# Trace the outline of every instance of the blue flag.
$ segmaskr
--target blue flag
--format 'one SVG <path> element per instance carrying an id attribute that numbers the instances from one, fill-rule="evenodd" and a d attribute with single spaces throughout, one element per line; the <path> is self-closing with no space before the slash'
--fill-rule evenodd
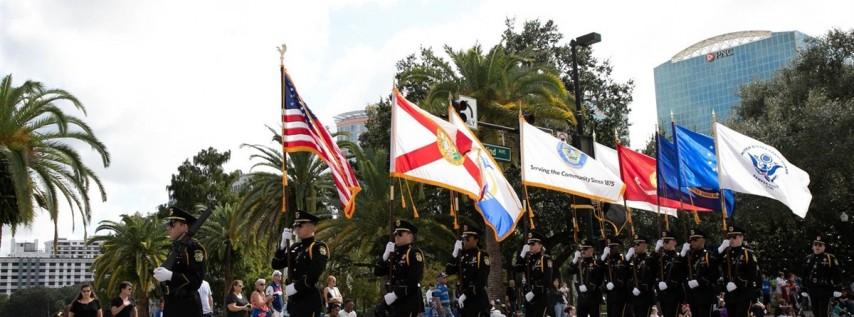
<path id="1" fill-rule="evenodd" d="M 717 159 L 714 140 L 710 137 L 687 129 L 683 127 L 673 124 L 674 139 L 678 164 L 680 188 L 687 189 L 691 194 L 691 198 L 698 196 L 709 198 L 718 199 L 720 188 L 717 167 Z M 730 190 L 725 191 L 726 204 L 728 216 L 731 216 L 734 206 L 734 195 Z M 720 202 L 716 208 L 711 209 L 721 211 Z"/>
<path id="2" fill-rule="evenodd" d="M 657 154 L 659 193 L 662 197 L 673 199 L 688 204 L 692 204 L 704 208 L 720 212 L 721 208 L 718 191 L 711 189 L 688 186 L 681 174 L 681 166 L 676 145 L 659 135 L 657 138 Z M 734 194 L 730 191 L 725 191 L 725 196 L 727 199 L 727 206 L 728 216 L 731 215 L 734 205 Z"/>

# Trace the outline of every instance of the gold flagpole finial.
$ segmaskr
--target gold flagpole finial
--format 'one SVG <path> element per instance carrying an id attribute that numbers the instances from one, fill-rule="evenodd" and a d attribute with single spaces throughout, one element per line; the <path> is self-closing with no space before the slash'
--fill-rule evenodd
<path id="1" fill-rule="evenodd" d="M 671 122 L 675 122 L 675 117 L 673 112 L 671 109 L 670 114 Z"/>
<path id="2" fill-rule="evenodd" d="M 280 55 L 280 65 L 284 66 L 284 56 L 287 50 L 287 45 L 283 43 L 284 44 L 282 44 L 276 48 Z"/>

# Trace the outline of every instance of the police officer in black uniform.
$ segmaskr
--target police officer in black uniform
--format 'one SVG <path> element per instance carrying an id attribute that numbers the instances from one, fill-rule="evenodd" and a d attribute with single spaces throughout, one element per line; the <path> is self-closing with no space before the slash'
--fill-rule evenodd
<path id="1" fill-rule="evenodd" d="M 200 299 L 197 292 L 205 276 L 205 261 L 207 257 L 204 247 L 197 241 L 186 236 L 189 228 L 197 219 L 187 212 L 177 207 L 171 207 L 167 225 L 168 235 L 173 244 L 172 252 L 177 252 L 176 260 L 171 268 L 159 267 L 154 270 L 154 277 L 161 283 L 164 294 L 164 304 L 163 317 L 202 317 L 202 311 Z"/>
<path id="2" fill-rule="evenodd" d="M 682 288 L 686 275 L 685 264 L 676 249 L 677 241 L 673 234 L 668 231 L 664 231 L 661 238 L 656 245 L 657 252 L 654 256 L 658 262 L 657 267 L 657 287 L 658 301 L 663 317 L 676 317 L 684 298 L 684 292 Z"/>
<path id="3" fill-rule="evenodd" d="M 629 267 L 630 272 L 629 287 L 630 291 L 629 300 L 632 312 L 635 317 L 649 317 L 651 313 L 651 308 L 655 303 L 655 296 L 654 289 L 656 274 L 656 263 L 647 251 L 648 239 L 636 234 L 633 240 L 634 246 L 630 248 L 625 257 Z"/>
<path id="4" fill-rule="evenodd" d="M 551 294 L 553 274 L 553 266 L 551 257 L 545 253 L 545 248 L 543 244 L 545 237 L 541 234 L 537 232 L 531 232 L 525 245 L 517 258 L 515 268 L 517 272 L 523 273 L 523 286 L 522 290 L 525 306 L 525 316 L 545 316 Z"/>
<path id="5" fill-rule="evenodd" d="M 568 273 L 571 275 L 578 274 L 577 281 L 575 286 L 578 293 L 577 304 L 577 317 L 599 317 L 602 298 L 601 287 L 603 283 L 605 270 L 605 266 L 599 259 L 595 258 L 593 246 L 586 238 L 580 242 L 580 251 L 576 251 L 572 258 Z"/>
<path id="6" fill-rule="evenodd" d="M 842 269 L 834 255 L 829 253 L 825 252 L 827 239 L 824 239 L 821 235 L 817 235 L 812 243 L 812 249 L 813 253 L 806 258 L 803 269 L 803 283 L 802 296 L 807 295 L 811 300 L 813 311 L 815 317 L 826 317 L 828 314 L 828 307 L 831 296 L 838 298 L 842 295 L 843 283 L 842 278 L 843 274 Z"/>
<path id="7" fill-rule="evenodd" d="M 271 262 L 272 269 L 281 270 L 288 268 L 288 255 L 290 255 L 290 267 L 288 271 L 288 280 L 285 290 L 288 300 L 287 310 L 290 316 L 302 316 L 315 317 L 319 316 L 323 308 L 319 290 L 316 286 L 320 277 L 324 272 L 330 251 L 325 243 L 314 239 L 315 227 L 320 219 L 316 216 L 304 211 L 296 211 L 293 229 L 286 228 L 283 232 L 279 248 Z M 299 241 L 286 247 L 289 242 L 294 239 L 294 231 Z"/>
<path id="8" fill-rule="evenodd" d="M 604 262 L 605 267 L 604 280 L 607 306 L 606 307 L 608 317 L 620 317 L 632 315 L 628 306 L 628 298 L 629 292 L 628 285 L 630 273 L 628 265 L 624 255 L 621 252 L 621 243 L 617 237 L 612 236 L 607 239 L 607 244 L 600 259 Z"/>
<path id="9" fill-rule="evenodd" d="M 464 225 L 461 240 L 456 241 L 452 254 L 453 258 L 446 266 L 445 270 L 446 274 L 460 274 L 460 280 L 456 291 L 460 294 L 457 301 L 463 317 L 488 317 L 490 310 L 487 288 L 490 261 L 488 253 L 479 249 L 478 244 L 482 231 L 474 226 Z"/>
<path id="10" fill-rule="evenodd" d="M 413 317 L 424 311 L 423 299 L 419 285 L 423 276 L 424 256 L 421 250 L 413 246 L 417 229 L 412 223 L 404 220 L 397 220 L 394 229 L 394 242 L 389 242 L 386 247 L 381 259 L 376 262 L 373 273 L 377 276 L 389 276 L 383 301 L 387 306 L 389 316 L 402 317 Z"/>
<path id="11" fill-rule="evenodd" d="M 727 235 L 728 239 L 723 241 L 717 251 L 722 255 L 721 264 L 721 274 L 723 278 L 723 285 L 726 292 L 724 299 L 726 304 L 728 315 L 732 317 L 747 317 L 751 303 L 761 296 L 761 277 L 758 263 L 753 251 L 743 246 L 744 236 L 744 231 L 736 226 L 730 226 Z"/>
<path id="12" fill-rule="evenodd" d="M 689 305 L 691 310 L 692 316 L 699 317 L 708 317 L 711 315 L 712 307 L 717 301 L 716 296 L 719 292 L 717 281 L 720 276 L 718 258 L 716 255 L 706 249 L 705 245 L 705 241 L 706 234 L 699 229 L 690 229 L 689 234 L 690 248 L 683 256 L 687 265 L 687 271 L 686 283 L 684 287 L 686 291 L 686 301 Z"/>

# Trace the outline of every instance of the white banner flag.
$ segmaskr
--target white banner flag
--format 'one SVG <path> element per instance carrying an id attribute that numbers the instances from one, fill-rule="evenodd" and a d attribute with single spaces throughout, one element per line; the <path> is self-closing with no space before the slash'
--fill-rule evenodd
<path id="1" fill-rule="evenodd" d="M 524 118 L 520 117 L 522 176 L 523 182 L 527 185 L 568 193 L 589 198 L 595 200 L 610 202 L 621 202 L 624 185 L 620 178 L 610 171 L 601 163 L 588 155 L 545 132 L 525 122 Z"/>
<path id="2" fill-rule="evenodd" d="M 720 184 L 721 188 L 730 189 L 734 191 L 762 196 L 778 200 L 787 206 L 799 217 L 805 217 L 812 197 L 808 187 L 810 179 L 807 173 L 789 162 L 777 149 L 735 131 L 719 123 L 715 123 L 715 140 L 718 151 L 718 157 Z"/>
<path id="3" fill-rule="evenodd" d="M 620 176 L 619 158 L 616 150 L 599 143 L 595 141 L 594 146 L 594 154 L 597 160 L 601 162 L 605 166 L 613 173 L 622 179 Z M 633 200 L 625 200 L 627 206 L 631 208 L 657 212 L 659 209 L 656 205 L 645 201 Z M 666 207 L 660 207 L 660 213 L 661 212 L 674 217 L 678 217 L 677 209 Z M 619 199 L 623 199 L 622 195 Z"/>

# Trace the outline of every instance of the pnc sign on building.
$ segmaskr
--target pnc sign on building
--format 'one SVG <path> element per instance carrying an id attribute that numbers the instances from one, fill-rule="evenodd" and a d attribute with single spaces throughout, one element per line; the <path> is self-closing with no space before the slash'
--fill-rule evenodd
<path id="1" fill-rule="evenodd" d="M 730 49 L 727 49 L 716 52 L 709 53 L 705 55 L 705 58 L 707 62 L 712 62 L 718 59 L 726 57 L 732 56 L 734 52 L 733 48 L 728 48 Z"/>

